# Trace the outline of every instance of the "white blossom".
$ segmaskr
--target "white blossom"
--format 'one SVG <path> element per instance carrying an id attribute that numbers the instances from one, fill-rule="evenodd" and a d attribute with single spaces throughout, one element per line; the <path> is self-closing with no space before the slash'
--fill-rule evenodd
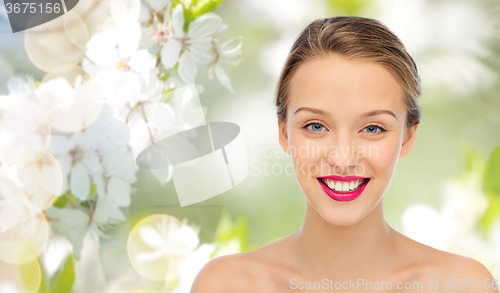
<path id="1" fill-rule="evenodd" d="M 179 4 L 173 9 L 171 23 L 173 34 L 172 38 L 165 43 L 161 50 L 161 61 L 165 68 L 171 69 L 179 62 L 178 71 L 179 75 L 187 85 L 194 83 L 194 79 L 198 72 L 196 63 L 203 64 L 207 64 L 214 59 L 214 53 L 212 49 L 212 38 L 222 20 L 219 16 L 213 13 L 207 13 L 192 21 L 189 25 L 187 34 L 183 31 L 184 23 L 183 6 Z"/>
<path id="2" fill-rule="evenodd" d="M 138 228 L 140 240 L 154 250 L 150 252 L 142 252 L 137 255 L 137 261 L 150 261 L 162 258 L 169 259 L 186 257 L 185 256 L 192 251 L 199 245 L 198 233 L 198 229 L 187 225 L 186 219 L 179 226 L 178 222 L 166 217 L 154 227 L 147 225 Z"/>
<path id="3" fill-rule="evenodd" d="M 141 36 L 141 27 L 137 20 L 139 1 L 134 1 L 137 8 L 132 9 L 132 12 L 121 19 L 114 27 L 97 33 L 93 35 L 87 44 L 87 50 L 86 55 L 88 59 L 94 63 L 97 67 L 90 66 L 95 75 L 93 82 L 99 93 L 105 98 L 107 102 L 119 106 L 125 104 L 133 108 L 141 99 L 141 95 L 145 95 L 147 100 L 151 85 L 154 91 L 159 86 L 156 77 L 157 72 L 155 69 L 157 58 L 145 49 L 139 49 L 139 44 Z M 88 61 L 85 65 L 89 66 Z"/>
<path id="4" fill-rule="evenodd" d="M 234 66 L 238 64 L 242 59 L 240 58 L 242 45 L 241 38 L 237 37 L 230 39 L 223 43 L 219 45 L 219 41 L 215 39 L 213 46 L 216 56 L 213 62 L 209 66 L 209 78 L 212 79 L 213 77 L 213 72 L 215 72 L 215 75 L 221 84 L 232 93 L 234 93 L 234 89 L 232 87 L 231 82 L 229 78 L 223 69 L 220 65 L 221 62 L 229 64 Z"/>
<path id="5" fill-rule="evenodd" d="M 167 0 L 147 0 L 141 4 L 141 9 L 138 21 L 144 24 L 142 32 L 141 45 L 145 48 L 151 48 L 155 43 L 157 47 L 161 47 L 170 37 L 172 33 L 170 27 L 170 20 L 169 11 L 171 2 Z"/>
<path id="6" fill-rule="evenodd" d="M 25 81 L 19 78 L 11 78 L 8 83 L 9 95 L 0 96 L 0 132 L 4 139 L 0 140 L 0 150 L 5 151 L 0 156 L 8 156 L 5 152 L 9 152 L 9 145 L 13 146 L 19 142 L 23 143 L 37 149 L 42 149 L 47 147 L 50 142 L 50 126 L 45 116 L 37 104 L 36 96 L 32 85 Z"/>
<path id="7" fill-rule="evenodd" d="M 139 16 L 139 21 L 142 25 L 143 24 L 147 22 L 152 22 L 153 18 L 156 14 L 157 17 L 162 17 L 165 12 L 168 8 L 170 6 L 171 2 L 170 0 L 145 0 L 141 2 L 141 6 Z"/>
<path id="8" fill-rule="evenodd" d="M 211 259 L 211 255 L 215 249 L 215 245 L 213 244 L 204 243 L 191 253 L 187 254 L 185 258 L 181 260 L 178 266 L 178 277 L 176 281 L 175 287 L 168 292 L 177 293 L 185 293 L 190 292 L 190 290 L 196 277 L 205 264 Z M 166 284 L 168 289 L 169 281 L 167 276 Z"/>
<path id="9" fill-rule="evenodd" d="M 36 91 L 41 109 L 47 117 L 52 126 L 62 131 L 71 132 L 82 131 L 93 123 L 99 115 L 102 107 L 103 100 L 96 92 L 92 86 L 92 80 L 84 81 L 81 75 L 78 75 L 75 80 L 75 88 L 72 87 L 65 78 L 56 78 L 43 83 L 40 86 Z"/>
<path id="10" fill-rule="evenodd" d="M 241 42 L 237 37 L 221 44 L 214 34 L 227 28 L 219 16 L 211 12 L 198 16 L 187 25 L 184 19 L 184 9 L 196 10 L 195 4 L 188 0 L 172 8 L 171 0 L 111 0 L 100 3 L 109 9 L 87 44 L 86 55 L 80 64 L 89 77 L 77 76 L 72 86 L 63 76 L 39 83 L 31 79 L 12 78 L 7 82 L 8 94 L 0 97 L 0 206 L 9 200 L 20 200 L 32 205 L 40 215 L 28 218 L 22 209 L 10 207 L 0 214 L 0 234 L 22 227 L 19 235 L 38 240 L 45 230 L 37 228 L 47 220 L 54 236 L 67 238 L 63 251 L 55 247 L 43 257 L 52 275 L 69 252 L 76 257 L 75 267 L 76 275 L 98 276 L 98 282 L 91 282 L 92 291 L 105 282 L 100 265 L 96 265 L 100 238 L 109 237 L 106 233 L 112 224 L 126 220 L 122 208 L 129 207 L 138 168 L 135 162 L 136 156 L 154 141 L 159 141 L 171 135 L 206 124 L 194 86 L 185 91 L 178 88 L 194 83 L 200 65 L 207 66 L 210 79 L 214 75 L 224 87 L 234 93 L 229 77 L 221 67 L 222 63 L 236 65 L 240 60 Z M 215 244 L 200 244 L 198 227 L 191 226 L 185 221 L 158 222 L 154 225 L 139 227 L 138 238 L 147 249 L 136 254 L 137 261 L 146 266 L 158 261 L 167 263 L 166 272 L 157 273 L 156 280 L 165 280 L 164 292 L 188 292 L 197 273 L 213 255 L 216 248 Z M 108 282 L 104 292 L 133 292 L 146 289 L 136 273 L 134 281 L 117 280 Z M 167 164 L 167 169 L 151 171 L 163 184 L 171 180 L 172 166 Z M 234 242 L 224 246 L 218 246 L 218 256 L 239 249 Z M 80 291 L 88 286 L 82 278 L 76 280 L 73 290 Z M 148 114 L 147 123 L 142 114 L 138 109 L 144 109 Z M 3 290 L 15 290 L 6 283 L 2 283 Z M 61 194 L 60 202 L 52 206 Z M 35 246 L 44 247 L 39 240 Z"/>
<path id="11" fill-rule="evenodd" d="M 443 187 L 443 203 L 439 209 L 423 204 L 412 205 L 406 209 L 403 215 L 402 222 L 405 234 L 415 240 L 435 248 L 470 257 L 477 259 L 486 264 L 495 271 L 500 271 L 498 263 L 493 260 L 500 260 L 500 252 L 498 248 L 500 243 L 500 221 L 495 222 L 489 230 L 490 239 L 486 239 L 482 233 L 477 228 L 481 219 L 485 212 L 489 202 L 486 197 L 481 191 L 481 176 L 475 172 L 471 172 L 458 179 L 448 180 Z"/>
<path id="12" fill-rule="evenodd" d="M 63 235 L 71 242 L 73 249 L 73 253 L 76 259 L 80 259 L 80 254 L 83 247 L 83 240 L 89 231 L 92 235 L 104 235 L 99 231 L 95 222 L 90 221 L 90 216 L 83 211 L 76 209 L 51 207 L 45 211 L 45 213 L 52 228 L 53 228 Z"/>
<path id="13" fill-rule="evenodd" d="M 130 202 L 131 184 L 136 180 L 135 173 L 137 169 L 128 144 L 129 139 L 127 126 L 115 118 L 110 108 L 106 105 L 97 121 L 84 131 L 75 133 L 69 138 L 62 136 L 54 137 L 53 150 L 65 171 L 65 177 L 69 176 L 68 188 L 74 196 L 83 201 L 88 199 L 92 181 L 95 185 L 98 198 L 93 220 L 101 224 L 118 220 L 124 220 L 124 216 L 119 208 L 128 206 Z"/>
<path id="14" fill-rule="evenodd" d="M 62 173 L 59 164 L 47 150 L 51 136 L 50 126 L 42 111 L 38 105 L 34 91 L 33 85 L 19 78 L 12 78 L 8 85 L 10 91 L 7 96 L 0 96 L 0 161 L 4 170 L 8 169 L 11 174 L 9 184 L 4 184 L 3 197 L 19 197 L 27 199 L 41 209 L 45 209 L 50 206 L 57 196 L 61 195 L 62 183 Z"/>
<path id="15" fill-rule="evenodd" d="M 4 261 L 15 261 L 12 263 L 25 263 L 40 255 L 46 247 L 48 236 L 48 225 L 40 209 L 29 201 L 19 198 L 7 198 L 0 201 L 0 242 L 4 244 L 10 243 L 11 247 L 5 246 L 0 251 L 0 259 Z M 29 250 L 29 254 L 22 253 L 18 255 L 21 247 Z"/>

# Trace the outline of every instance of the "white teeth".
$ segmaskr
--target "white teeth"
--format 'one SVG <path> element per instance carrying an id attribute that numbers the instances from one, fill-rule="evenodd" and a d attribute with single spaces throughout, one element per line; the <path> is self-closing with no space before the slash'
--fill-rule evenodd
<path id="1" fill-rule="evenodd" d="M 347 192 L 355 190 L 360 187 L 360 183 L 361 184 L 363 180 L 361 179 L 352 180 L 348 181 L 335 181 L 331 179 L 323 179 L 323 181 L 329 188 L 338 192 Z"/>

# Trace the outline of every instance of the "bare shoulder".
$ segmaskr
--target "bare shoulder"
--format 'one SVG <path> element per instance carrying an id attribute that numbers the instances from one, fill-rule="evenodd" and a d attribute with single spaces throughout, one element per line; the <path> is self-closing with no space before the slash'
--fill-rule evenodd
<path id="1" fill-rule="evenodd" d="M 474 259 L 436 249 L 413 240 L 404 236 L 407 246 L 411 252 L 411 266 L 417 273 L 420 279 L 428 281 L 438 285 L 439 290 L 434 290 L 438 292 L 444 291 L 463 292 L 499 292 L 497 282 L 487 268 L 480 262 Z"/>
<path id="2" fill-rule="evenodd" d="M 198 274 L 191 288 L 191 293 L 205 293 L 218 292 L 222 293 L 227 292 L 245 292 L 244 288 L 248 287 L 251 283 L 251 276 L 248 274 L 250 270 L 248 268 L 249 259 L 241 254 L 234 254 L 217 257 L 211 260 L 204 266 Z"/>
<path id="3" fill-rule="evenodd" d="M 443 281 L 443 286 L 449 287 L 457 292 L 498 292 L 498 283 L 487 268 L 480 262 L 474 259 L 449 253 L 449 256 L 445 257 L 440 266 L 442 269 L 440 276 Z"/>
<path id="4" fill-rule="evenodd" d="M 287 268 L 282 263 L 281 256 L 286 246 L 283 238 L 258 248 L 245 252 L 217 257 L 211 260 L 201 269 L 194 282 L 191 289 L 191 293 L 208 293 L 215 292 L 219 293 L 230 292 L 267 292 L 279 282 L 277 276 Z"/>

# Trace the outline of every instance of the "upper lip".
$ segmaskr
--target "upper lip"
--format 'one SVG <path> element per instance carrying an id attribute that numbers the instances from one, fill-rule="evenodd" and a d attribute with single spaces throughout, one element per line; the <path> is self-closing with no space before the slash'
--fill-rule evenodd
<path id="1" fill-rule="evenodd" d="M 336 181 L 347 181 L 359 179 L 369 179 L 368 177 L 350 176 L 346 176 L 344 177 L 335 175 L 331 175 L 329 176 L 319 177 L 317 178 L 328 179 L 332 179 Z"/>

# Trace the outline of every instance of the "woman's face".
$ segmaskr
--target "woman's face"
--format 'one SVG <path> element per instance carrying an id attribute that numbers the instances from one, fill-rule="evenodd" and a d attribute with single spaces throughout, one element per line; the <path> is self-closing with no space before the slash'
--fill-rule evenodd
<path id="1" fill-rule="evenodd" d="M 286 122 L 279 122 L 280 136 L 280 143 L 283 149 L 292 156 L 296 178 L 309 203 L 320 216 L 328 222 L 335 225 L 352 225 L 366 217 L 380 202 L 392 178 L 398 159 L 409 153 L 413 147 L 417 126 L 406 129 L 406 113 L 401 86 L 387 69 L 376 63 L 346 59 L 340 55 L 332 54 L 327 57 L 314 60 L 301 65 L 291 80 Z"/>

